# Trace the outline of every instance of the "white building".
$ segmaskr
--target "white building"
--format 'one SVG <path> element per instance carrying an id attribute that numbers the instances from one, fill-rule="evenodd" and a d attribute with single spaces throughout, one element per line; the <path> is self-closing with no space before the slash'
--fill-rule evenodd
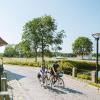
<path id="1" fill-rule="evenodd" d="M 83 59 L 89 59 L 87 60 L 92 59 L 92 54 L 88 54 L 90 55 L 85 55 L 84 54 Z M 82 56 L 78 55 L 77 57 L 78 59 L 82 59 Z"/>

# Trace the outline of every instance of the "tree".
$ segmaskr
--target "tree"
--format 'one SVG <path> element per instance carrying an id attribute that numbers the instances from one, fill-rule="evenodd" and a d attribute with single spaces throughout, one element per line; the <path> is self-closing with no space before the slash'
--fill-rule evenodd
<path id="1" fill-rule="evenodd" d="M 40 18 L 34 18 L 33 20 L 28 22 L 24 25 L 22 37 L 22 41 L 28 41 L 26 42 L 30 44 L 30 50 L 34 52 L 35 54 L 34 53 L 35 57 L 35 61 L 37 62 L 37 53 L 39 42 L 39 38 L 38 34 L 39 36 L 38 31 L 38 26 L 40 25 L 38 25 L 40 21 Z M 28 44 L 27 46 L 29 46 Z"/>
<path id="2" fill-rule="evenodd" d="M 62 43 L 63 41 L 62 42 L 63 31 L 56 33 L 57 27 L 57 25 L 55 23 L 55 19 L 54 19 L 50 16 L 45 15 L 47 16 L 37 17 L 39 18 L 34 18 L 34 19 L 30 21 L 25 24 L 24 28 L 23 32 L 24 31 L 22 36 L 22 40 L 27 41 L 30 43 L 31 47 L 33 47 L 33 51 L 34 50 L 36 54 L 36 59 L 37 57 L 37 50 L 40 49 L 42 58 L 42 62 L 44 59 L 45 50 L 48 50 L 51 45 L 56 44 L 57 44 L 57 45 Z M 37 62 L 37 59 L 36 60 Z"/>
<path id="3" fill-rule="evenodd" d="M 29 43 L 26 41 L 21 41 L 19 44 L 15 45 L 15 49 L 17 53 L 17 56 L 22 57 L 30 57 L 31 56 L 31 52 Z"/>
<path id="4" fill-rule="evenodd" d="M 60 30 L 62 31 L 58 32 L 54 38 L 53 42 L 55 43 L 53 44 L 52 48 L 54 51 L 54 55 L 57 56 L 57 52 L 61 50 L 62 50 L 61 45 L 63 42 L 62 38 L 64 38 L 65 37 L 63 33 L 65 33 L 64 30 Z"/>
<path id="5" fill-rule="evenodd" d="M 53 44 L 53 42 L 54 36 L 53 36 L 56 29 L 57 29 L 57 25 L 55 23 L 55 19 L 54 19 L 50 16 L 42 16 L 40 19 L 40 21 L 38 29 L 40 42 L 40 47 L 42 58 L 42 62 L 44 60 L 44 56 L 45 52 L 44 54 L 45 48 L 46 50 L 50 48 L 48 47 Z"/>
<path id="6" fill-rule="evenodd" d="M 51 51 L 47 49 L 47 51 L 45 48 L 44 54 L 45 52 L 45 56 L 50 57 L 54 56 L 53 55 Z"/>
<path id="7" fill-rule="evenodd" d="M 16 55 L 16 51 L 14 45 L 9 45 L 5 48 L 4 52 L 4 56 L 9 57 L 15 57 Z"/>
<path id="8" fill-rule="evenodd" d="M 89 54 L 93 51 L 92 47 L 92 43 L 93 44 L 89 38 L 85 37 L 78 37 L 75 41 L 72 46 L 73 52 L 74 54 L 81 55 L 82 56 L 82 60 L 84 55 L 88 55 Z"/>

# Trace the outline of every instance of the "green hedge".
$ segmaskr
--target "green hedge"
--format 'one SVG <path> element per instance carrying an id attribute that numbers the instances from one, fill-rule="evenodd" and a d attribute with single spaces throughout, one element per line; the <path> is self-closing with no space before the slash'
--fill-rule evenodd
<path id="1" fill-rule="evenodd" d="M 91 71 L 96 69 L 96 67 L 94 66 L 96 66 L 95 62 L 80 61 L 74 61 L 68 60 L 62 59 L 64 60 L 58 60 L 58 62 L 60 66 L 60 70 L 68 71 L 66 70 L 71 71 L 72 69 L 72 67 L 75 67 L 80 70 L 78 71 L 80 72 L 84 70 L 86 70 Z M 41 62 L 36 63 L 33 59 L 25 59 L 27 58 L 23 59 L 17 58 L 18 59 L 10 58 L 6 58 L 8 59 L 4 59 L 4 63 L 7 64 L 21 65 L 32 66 L 36 67 L 41 65 Z M 55 61 L 46 61 L 46 65 L 49 69 L 51 67 L 54 62 Z"/>
<path id="2" fill-rule="evenodd" d="M 91 82 L 89 84 L 94 86 L 100 88 L 100 83 L 98 84 Z"/>
<path id="3" fill-rule="evenodd" d="M 77 76 L 77 78 L 86 79 L 87 80 L 91 80 L 91 77 L 87 74 L 82 74 L 78 73 Z"/>
<path id="4" fill-rule="evenodd" d="M 83 61 L 78 61 L 64 60 L 58 60 L 58 62 L 60 66 L 60 70 L 63 70 L 65 73 L 70 74 L 72 73 L 72 68 L 75 67 L 77 68 L 77 73 L 82 73 L 83 74 L 87 73 L 96 69 L 96 63 L 95 62 Z M 49 66 L 54 63 L 54 61 L 51 61 L 47 62 L 47 65 Z"/>
<path id="5" fill-rule="evenodd" d="M 91 70 L 95 70 L 96 68 L 96 63 L 95 62 L 85 61 L 69 61 L 72 65 L 73 63 L 73 66 L 78 68 L 79 69 Z"/>

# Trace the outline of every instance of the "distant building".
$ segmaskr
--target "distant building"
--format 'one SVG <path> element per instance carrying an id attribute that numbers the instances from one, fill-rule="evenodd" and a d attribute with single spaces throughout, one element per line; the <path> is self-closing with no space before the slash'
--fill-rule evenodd
<path id="1" fill-rule="evenodd" d="M 88 54 L 90 55 L 85 55 L 84 54 L 83 59 L 89 59 L 87 60 L 92 59 L 92 54 Z M 82 59 L 82 56 L 78 55 L 77 57 L 78 59 Z"/>

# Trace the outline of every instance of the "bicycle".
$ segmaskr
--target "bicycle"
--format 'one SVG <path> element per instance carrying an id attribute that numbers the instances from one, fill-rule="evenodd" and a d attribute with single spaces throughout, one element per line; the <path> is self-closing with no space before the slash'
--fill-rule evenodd
<path id="1" fill-rule="evenodd" d="M 41 75 L 40 80 L 39 78 L 40 82 L 44 83 L 42 84 L 46 89 L 49 85 L 51 90 L 52 89 L 54 85 L 54 87 L 62 88 L 62 90 L 65 86 L 64 82 L 62 78 L 63 76 L 63 72 L 60 72 L 56 74 L 58 75 L 54 75 L 53 79 L 52 76 L 49 71 L 46 71 L 45 73 Z"/>
<path id="2" fill-rule="evenodd" d="M 62 88 L 62 90 L 65 86 L 64 82 L 62 78 L 63 74 L 62 72 L 58 73 L 56 74 L 58 75 L 54 75 L 52 79 L 51 77 L 50 84 L 50 89 L 54 88 L 52 87 L 54 86 L 55 87 Z"/>
<path id="3" fill-rule="evenodd" d="M 38 80 L 39 78 L 40 83 L 43 83 L 41 84 L 47 88 L 48 84 L 50 84 L 50 78 L 49 80 L 50 76 L 50 74 L 47 70 L 46 72 L 39 74 Z"/>

